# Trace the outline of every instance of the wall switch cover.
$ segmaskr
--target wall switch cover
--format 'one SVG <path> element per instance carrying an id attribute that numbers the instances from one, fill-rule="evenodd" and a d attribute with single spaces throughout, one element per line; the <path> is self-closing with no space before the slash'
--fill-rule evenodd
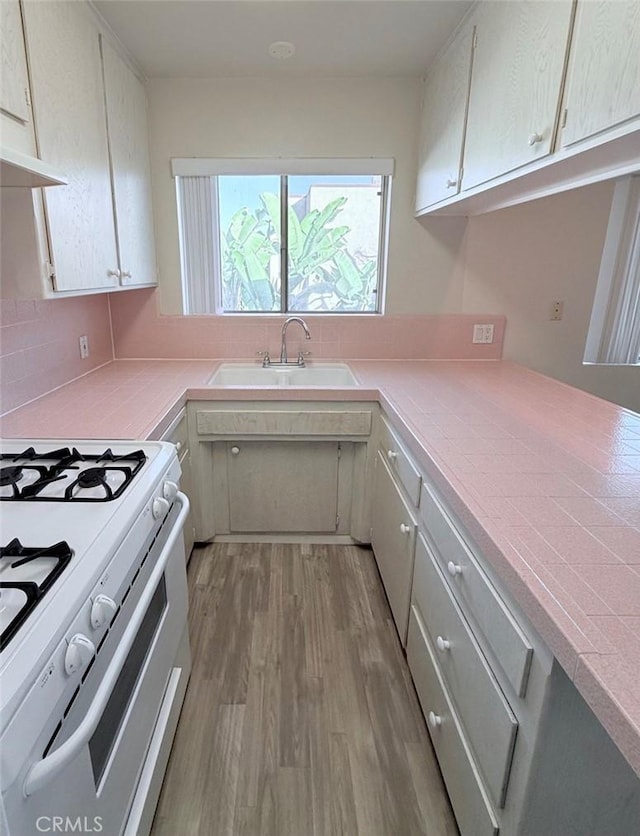
<path id="1" fill-rule="evenodd" d="M 89 356 L 89 350 L 88 337 L 85 335 L 79 337 L 79 345 L 80 355 L 81 359 L 87 359 Z"/>
<path id="2" fill-rule="evenodd" d="M 475 324 L 473 331 L 473 344 L 489 344 L 493 343 L 494 329 L 494 324 Z"/>

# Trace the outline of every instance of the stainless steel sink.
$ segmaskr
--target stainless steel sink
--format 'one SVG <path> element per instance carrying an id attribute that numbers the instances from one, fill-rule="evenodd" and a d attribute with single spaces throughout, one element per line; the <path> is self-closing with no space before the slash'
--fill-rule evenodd
<path id="1" fill-rule="evenodd" d="M 222 363 L 209 380 L 209 385 L 223 386 L 228 385 L 240 385 L 287 387 L 291 386 L 342 387 L 350 387 L 359 385 L 348 366 L 343 363 L 314 363 L 304 367 L 292 366 L 288 368 L 263 367 L 254 363 L 231 363 Z"/>

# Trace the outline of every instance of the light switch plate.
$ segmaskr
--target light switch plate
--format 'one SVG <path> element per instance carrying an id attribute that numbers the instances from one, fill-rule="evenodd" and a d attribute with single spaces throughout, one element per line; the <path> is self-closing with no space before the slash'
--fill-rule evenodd
<path id="1" fill-rule="evenodd" d="M 88 337 L 85 335 L 79 337 L 79 347 L 80 355 L 81 359 L 87 359 L 89 356 L 89 350 Z"/>

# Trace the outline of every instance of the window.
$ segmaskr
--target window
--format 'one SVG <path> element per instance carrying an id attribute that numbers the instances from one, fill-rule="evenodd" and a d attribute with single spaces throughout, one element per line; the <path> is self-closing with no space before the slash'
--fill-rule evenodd
<path id="1" fill-rule="evenodd" d="M 640 364 L 640 176 L 630 176 L 621 180 L 616 184 L 605 242 L 584 359 L 586 363 L 619 364 L 627 365 Z"/>
<path id="2" fill-rule="evenodd" d="M 381 313 L 386 241 L 386 223 L 391 160 L 260 161 L 256 160 L 172 160 L 177 186 L 184 313 L 271 313 L 280 312 Z M 237 168 L 249 169 L 237 174 Z"/>

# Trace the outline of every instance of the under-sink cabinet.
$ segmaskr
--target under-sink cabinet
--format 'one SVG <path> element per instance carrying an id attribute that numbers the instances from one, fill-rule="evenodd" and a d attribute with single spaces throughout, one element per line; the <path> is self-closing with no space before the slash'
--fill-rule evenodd
<path id="1" fill-rule="evenodd" d="M 347 542 L 368 540 L 367 475 L 369 467 L 369 441 L 374 405 L 365 403 L 265 403 L 194 402 L 189 405 L 190 440 L 198 502 L 196 506 L 196 538 L 201 541 L 216 539 L 258 538 L 266 536 L 316 537 Z"/>

